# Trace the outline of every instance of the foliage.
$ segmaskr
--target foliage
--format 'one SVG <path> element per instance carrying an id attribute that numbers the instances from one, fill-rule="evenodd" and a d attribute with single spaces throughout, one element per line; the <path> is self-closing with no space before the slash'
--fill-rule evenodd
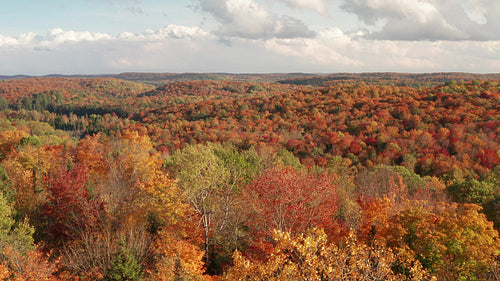
<path id="1" fill-rule="evenodd" d="M 87 175 L 86 168 L 79 165 L 70 170 L 63 170 L 47 179 L 46 182 L 47 189 L 49 193 L 48 202 L 43 205 L 44 213 L 47 218 L 48 227 L 48 231 L 51 236 L 49 240 L 53 243 L 60 243 L 79 238 L 83 233 L 88 232 L 102 225 L 102 218 L 104 210 L 104 204 L 97 198 L 93 198 L 86 186 L 87 182 Z"/>
<path id="2" fill-rule="evenodd" d="M 328 242 L 328 237 L 322 230 L 315 228 L 295 238 L 287 232 L 275 231 L 273 235 L 276 245 L 265 262 L 253 262 L 244 257 L 237 251 L 234 255 L 234 265 L 220 280 L 421 280 L 428 275 L 417 262 L 411 270 L 409 277 L 393 272 L 392 268 L 399 262 L 398 257 L 391 249 L 378 245 L 368 246 L 357 240 L 352 233 L 338 245 Z"/>
<path id="3" fill-rule="evenodd" d="M 469 181 L 458 181 L 448 186 L 448 190 L 454 198 L 456 202 L 483 204 L 489 201 L 494 199 L 494 193 L 496 189 L 493 183 L 486 182 L 473 179 Z"/>
<path id="4" fill-rule="evenodd" d="M 124 280 L 134 281 L 141 280 L 143 274 L 141 266 L 136 259 L 125 246 L 125 242 L 122 237 L 119 243 L 119 248 L 114 258 L 111 262 L 111 268 L 104 280 L 109 280 L 126 281 Z"/>
<path id="5" fill-rule="evenodd" d="M 496 263 L 496 258 L 500 252 L 500 241 L 492 223 L 488 221 L 484 215 L 480 213 L 481 208 L 475 204 L 433 203 L 422 200 L 407 201 L 399 207 L 395 206 L 393 202 L 387 198 L 370 200 L 363 206 L 364 212 L 360 235 L 368 243 L 384 243 L 391 248 L 403 250 L 408 249 L 413 256 L 421 262 L 423 267 L 437 276 L 439 280 L 486 280 L 490 269 L 490 265 Z"/>
<path id="6" fill-rule="evenodd" d="M 263 239 L 272 234 L 272 229 L 293 233 L 304 233 L 309 227 L 322 227 L 330 234 L 337 232 L 339 227 L 336 221 L 337 202 L 335 180 L 337 175 L 324 173 L 318 175 L 297 171 L 293 168 L 283 167 L 266 169 L 262 174 L 246 187 L 247 199 L 255 205 L 256 213 L 253 218 L 253 225 L 257 234 Z"/>
<path id="7" fill-rule="evenodd" d="M 0 250 L 4 250 L 7 246 L 22 254 L 34 249 L 33 239 L 32 237 L 34 230 L 33 228 L 29 226 L 28 221 L 26 220 L 18 224 L 17 225 L 13 217 L 14 210 L 3 195 L 3 193 L 0 193 Z"/>
<path id="8" fill-rule="evenodd" d="M 54 263 L 49 263 L 45 254 L 35 247 L 33 238 L 34 228 L 29 225 L 27 219 L 22 222 L 16 223 L 13 217 L 14 210 L 0 191 L 0 280 L 37 280 L 40 278 L 44 280 L 51 280 L 52 275 L 55 271 L 56 267 Z"/>
<path id="9" fill-rule="evenodd" d="M 186 203 L 190 204 L 199 217 L 199 225 L 203 228 L 205 248 L 205 263 L 214 270 L 220 270 L 218 265 L 217 256 L 226 255 L 240 245 L 242 237 L 237 231 L 241 226 L 241 213 L 238 212 L 240 203 L 238 197 L 241 187 L 259 172 L 260 159 L 254 152 L 250 151 L 240 153 L 233 148 L 214 144 L 190 146 L 177 152 L 168 160 L 174 173 L 179 180 L 178 184 L 185 197 Z M 211 255 L 215 255 L 216 259 L 211 259 Z M 220 248 L 220 254 L 215 250 Z"/>
<path id="10" fill-rule="evenodd" d="M 11 187 L 11 183 L 10 182 L 9 177 L 5 169 L 0 164 L 0 193 L 4 196 L 6 200 L 9 204 L 15 201 L 16 197 L 16 190 Z"/>
<path id="11" fill-rule="evenodd" d="M 135 279 L 152 280 L 208 280 L 217 275 L 224 279 L 335 279 L 341 273 L 346 279 L 469 280 L 497 280 L 499 275 L 500 159 L 499 81 L 478 81 L 499 76 L 449 73 L 429 74 L 398 74 L 392 73 L 315 75 L 273 84 L 268 82 L 304 75 L 154 74 L 127 73 L 117 76 L 136 81 L 153 81 L 158 87 L 111 78 L 66 78 L 50 77 L 0 81 L 0 279 L 18 280 L 49 279 L 70 280 Z"/>

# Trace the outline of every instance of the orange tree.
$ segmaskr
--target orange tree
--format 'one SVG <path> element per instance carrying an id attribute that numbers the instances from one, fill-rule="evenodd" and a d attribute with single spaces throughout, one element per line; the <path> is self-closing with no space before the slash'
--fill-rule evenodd
<path id="1" fill-rule="evenodd" d="M 497 263 L 496 259 L 500 252 L 500 242 L 497 231 L 493 227 L 493 223 L 487 220 L 478 205 L 439 202 L 435 203 L 424 200 L 408 200 L 398 206 L 388 198 L 372 199 L 361 204 L 363 209 L 362 222 L 358 232 L 362 240 L 368 243 L 383 243 L 395 250 L 401 250 L 414 257 L 421 262 L 422 266 L 441 280 L 486 280 L 490 277 L 492 266 Z M 408 272 L 408 268 L 403 265 L 398 270 L 404 273 Z"/>

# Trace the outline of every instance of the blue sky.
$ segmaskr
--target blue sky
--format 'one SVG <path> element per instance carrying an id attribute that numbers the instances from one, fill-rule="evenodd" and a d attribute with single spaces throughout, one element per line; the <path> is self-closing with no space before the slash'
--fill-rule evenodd
<path id="1" fill-rule="evenodd" d="M 500 72 L 500 1 L 496 0 L 180 0 L 176 1 L 144 0 L 18 0 L 3 2 L 0 11 L 0 75 L 26 74 L 37 75 L 56 73 L 68 74 L 115 73 L 130 71 L 153 72 L 226 72 L 249 73 L 301 72 L 371 72 L 375 71 L 420 72 L 460 71 L 481 73 Z"/>

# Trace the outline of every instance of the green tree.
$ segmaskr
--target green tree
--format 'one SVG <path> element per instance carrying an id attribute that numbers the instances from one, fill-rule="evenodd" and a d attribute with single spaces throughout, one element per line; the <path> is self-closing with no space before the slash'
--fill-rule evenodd
<path id="1" fill-rule="evenodd" d="M 31 227 L 26 220 L 20 223 L 16 224 L 15 220 L 13 216 L 15 211 L 7 201 L 4 195 L 0 191 L 0 256 L 2 260 L 6 259 L 3 253 L 6 248 L 9 248 L 23 255 L 29 251 L 34 249 L 34 242 L 33 238 L 34 228 Z"/>
<path id="2" fill-rule="evenodd" d="M 111 263 L 111 268 L 106 277 L 105 280 L 122 281 L 132 281 L 141 280 L 142 276 L 143 276 L 142 267 L 135 257 L 126 246 L 126 242 L 123 237 L 119 242 L 119 249 Z"/>
<path id="3" fill-rule="evenodd" d="M 240 187 L 258 173 L 261 165 L 261 160 L 254 151 L 239 152 L 233 147 L 210 143 L 206 145 L 193 145 L 176 152 L 166 162 L 178 180 L 178 186 L 185 195 L 186 200 L 196 212 L 200 220 L 199 225 L 203 228 L 205 243 L 205 260 L 209 273 L 218 273 L 221 264 L 230 260 L 229 254 L 241 243 L 241 226 L 244 221 L 239 199 Z M 215 252 L 216 248 L 228 254 L 227 258 L 220 260 L 223 256 Z"/>
<path id="4" fill-rule="evenodd" d="M 458 181 L 448 186 L 448 190 L 457 202 L 469 203 L 484 204 L 494 199 L 494 195 L 495 187 L 493 183 L 485 181 L 480 181 L 473 179 L 474 180 Z"/>
<path id="5" fill-rule="evenodd" d="M 8 174 L 5 170 L 1 164 L 0 167 L 0 193 L 2 193 L 9 204 L 15 201 L 16 194 L 16 190 L 12 188 L 11 189 L 11 185 Z"/>
<path id="6" fill-rule="evenodd" d="M 9 105 L 8 101 L 5 98 L 1 97 L 0 98 L 0 110 L 3 110 L 8 109 Z"/>

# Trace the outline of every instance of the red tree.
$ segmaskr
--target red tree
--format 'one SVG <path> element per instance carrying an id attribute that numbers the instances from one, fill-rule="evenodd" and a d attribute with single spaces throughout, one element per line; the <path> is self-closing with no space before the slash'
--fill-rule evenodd
<path id="1" fill-rule="evenodd" d="M 56 243 L 62 241 L 79 237 L 79 235 L 99 225 L 103 211 L 103 204 L 91 195 L 87 186 L 87 172 L 84 166 L 78 165 L 70 170 L 64 170 L 59 173 L 46 178 L 47 189 L 49 193 L 48 202 L 43 206 L 45 214 L 49 222 L 49 232 Z"/>
<path id="2" fill-rule="evenodd" d="M 273 168 L 268 169 L 259 177 L 246 187 L 248 199 L 254 207 L 257 213 L 252 223 L 254 227 L 254 235 L 258 240 L 265 239 L 271 236 L 274 229 L 295 234 L 304 233 L 308 229 L 314 227 L 322 227 L 328 234 L 338 233 L 339 227 L 335 217 L 338 208 L 335 182 L 336 176 L 328 173 L 317 174 L 303 172 L 287 167 Z"/>

